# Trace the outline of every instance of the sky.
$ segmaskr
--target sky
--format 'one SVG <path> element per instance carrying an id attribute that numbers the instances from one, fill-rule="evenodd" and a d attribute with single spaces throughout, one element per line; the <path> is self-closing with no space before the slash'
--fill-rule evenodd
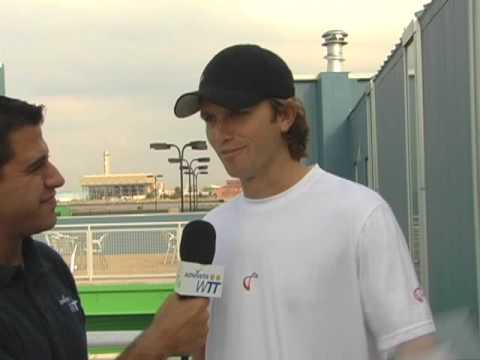
<path id="1" fill-rule="evenodd" d="M 178 167 L 168 163 L 167 158 L 178 156 L 174 150 L 153 151 L 148 148 L 151 142 L 171 142 L 180 146 L 192 140 L 206 140 L 204 125 L 198 116 L 177 120 L 173 114 L 173 106 L 177 97 L 183 93 L 197 89 L 201 72 L 209 60 L 222 49 L 233 44 L 254 43 L 272 50 L 281 56 L 296 75 L 317 75 L 326 70 L 326 49 L 322 45 L 322 34 L 328 30 L 341 29 L 348 33 L 344 69 L 353 73 L 376 73 L 410 22 L 427 0 L 345 0 L 341 1 L 319 0 L 272 1 L 268 0 L 217 1 L 111 0 L 0 0 L 2 19 L 0 23 L 0 61 L 6 68 L 6 95 L 46 106 L 46 119 L 43 132 L 51 151 L 51 158 L 66 178 L 64 192 L 79 192 L 81 175 L 103 174 L 103 151 L 111 152 L 112 173 L 145 173 L 162 174 L 169 189 L 178 185 Z M 209 174 L 199 178 L 199 186 L 222 184 L 229 178 L 211 147 L 206 151 L 186 150 L 185 157 L 189 159 L 202 156 L 210 156 Z"/>

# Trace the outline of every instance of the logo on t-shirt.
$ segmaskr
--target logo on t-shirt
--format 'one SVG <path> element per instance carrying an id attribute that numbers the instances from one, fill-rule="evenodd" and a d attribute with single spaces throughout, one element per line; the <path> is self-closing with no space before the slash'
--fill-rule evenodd
<path id="1" fill-rule="evenodd" d="M 62 296 L 59 300 L 59 304 L 62 306 L 68 306 L 69 309 L 71 313 L 77 312 L 81 309 L 79 309 L 78 301 L 73 299 L 72 298 L 68 296 L 62 295 Z"/>
<path id="2" fill-rule="evenodd" d="M 243 282 L 243 286 L 245 289 L 245 290 L 249 291 L 253 289 L 254 279 L 256 279 L 258 278 L 258 274 L 255 272 L 254 271 L 251 275 L 244 277 Z"/>
<path id="3" fill-rule="evenodd" d="M 422 303 L 424 303 L 426 299 L 425 298 L 424 290 L 420 287 L 416 289 L 415 289 L 413 293 L 414 298 L 419 302 Z"/>

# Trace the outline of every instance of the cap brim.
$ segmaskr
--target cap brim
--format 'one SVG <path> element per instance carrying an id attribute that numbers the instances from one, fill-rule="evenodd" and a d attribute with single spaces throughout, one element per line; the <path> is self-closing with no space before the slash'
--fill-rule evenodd
<path id="1" fill-rule="evenodd" d="M 176 116 L 180 118 L 184 118 L 192 115 L 199 111 L 200 107 L 200 96 L 197 90 L 196 92 L 192 92 L 181 95 L 177 100 L 174 107 L 174 112 Z"/>
<path id="2" fill-rule="evenodd" d="M 199 95 L 201 99 L 204 99 L 230 110 L 239 110 L 243 109 L 248 108 L 255 105 L 265 98 L 258 94 L 241 92 L 241 91 L 230 90 L 211 88 L 205 88 L 201 90 Z"/>
<path id="3" fill-rule="evenodd" d="M 248 93 L 223 89 L 209 88 L 204 88 L 199 91 L 191 92 L 182 95 L 178 98 L 174 107 L 174 112 L 177 117 L 184 118 L 193 115 L 200 110 L 201 99 L 206 100 L 231 110 L 238 110 L 250 107 L 255 105 L 264 99 L 264 97 L 258 94 Z"/>

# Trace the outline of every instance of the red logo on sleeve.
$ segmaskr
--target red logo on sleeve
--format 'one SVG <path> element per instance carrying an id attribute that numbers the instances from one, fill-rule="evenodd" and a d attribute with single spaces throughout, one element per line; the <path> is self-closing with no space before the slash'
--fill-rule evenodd
<path id="1" fill-rule="evenodd" d="M 426 300 L 425 296 L 424 291 L 423 289 L 419 287 L 420 288 L 415 289 L 413 293 L 414 298 L 419 302 L 422 303 L 424 303 Z"/>
<path id="2" fill-rule="evenodd" d="M 243 287 L 248 291 L 252 290 L 253 286 L 254 279 L 256 279 L 258 278 L 258 274 L 255 272 L 250 275 L 245 277 L 243 280 Z"/>

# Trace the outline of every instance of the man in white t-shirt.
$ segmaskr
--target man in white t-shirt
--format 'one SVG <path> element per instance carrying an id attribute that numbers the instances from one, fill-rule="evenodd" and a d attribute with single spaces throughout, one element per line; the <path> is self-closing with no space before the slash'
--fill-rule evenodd
<path id="1" fill-rule="evenodd" d="M 195 355 L 196 359 L 220 360 L 229 359 L 247 360 L 266 359 L 376 359 L 391 354 L 403 359 L 422 356 L 435 349 L 434 326 L 429 307 L 415 274 L 405 240 L 390 208 L 380 196 L 367 188 L 330 174 L 317 166 L 307 167 L 300 160 L 305 156 L 308 128 L 303 106 L 295 97 L 293 76 L 286 63 L 273 52 L 254 45 L 236 45 L 222 50 L 208 64 L 202 74 L 198 91 L 182 95 L 174 106 L 177 117 L 187 117 L 199 111 L 206 124 L 207 137 L 229 174 L 241 180 L 243 192 L 239 197 L 211 211 L 206 217 L 217 230 L 217 248 L 214 263 L 225 266 L 225 284 L 222 298 L 212 302 L 211 329 L 205 352 Z"/>

